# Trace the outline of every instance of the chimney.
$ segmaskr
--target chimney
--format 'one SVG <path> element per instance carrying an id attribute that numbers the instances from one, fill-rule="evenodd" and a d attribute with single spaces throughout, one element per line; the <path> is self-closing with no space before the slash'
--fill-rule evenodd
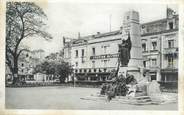
<path id="1" fill-rule="evenodd" d="M 66 41 L 65 37 L 63 35 L 63 45 L 65 45 Z"/>
<path id="2" fill-rule="evenodd" d="M 99 33 L 101 32 L 97 32 L 97 35 L 101 34 Z"/>

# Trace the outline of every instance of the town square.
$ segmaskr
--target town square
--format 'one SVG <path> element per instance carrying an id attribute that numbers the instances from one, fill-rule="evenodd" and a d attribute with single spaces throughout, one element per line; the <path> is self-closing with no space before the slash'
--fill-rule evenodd
<path id="1" fill-rule="evenodd" d="M 176 111 L 178 106 L 176 100 L 171 99 L 166 102 L 168 103 L 156 104 L 151 104 L 139 105 L 127 103 L 123 103 L 123 100 L 119 99 L 119 101 L 116 99 L 112 99 L 112 101 L 108 102 L 106 98 L 96 99 L 97 98 L 89 100 L 91 99 L 85 100 L 80 98 L 88 97 L 93 94 L 94 95 L 99 92 L 100 88 L 93 88 L 75 87 L 77 88 L 69 87 L 65 87 L 59 86 L 61 87 L 47 87 L 27 88 L 6 88 L 6 108 L 9 109 L 37 109 L 62 110 L 60 109 L 69 110 L 129 110 L 133 109 L 138 110 L 167 110 Z M 169 95 L 177 99 L 177 95 L 173 93 L 169 94 L 167 95 Z"/>
<path id="2" fill-rule="evenodd" d="M 58 3 L 52 2 L 45 5 L 35 2 L 6 2 L 6 35 L 5 68 L 5 109 L 48 109 L 71 110 L 171 110 L 169 111 L 178 110 L 178 70 L 179 44 L 178 46 L 179 19 L 178 6 L 174 4 L 119 4 L 67 3 Z M 155 8 L 154 12 L 151 7 Z"/>

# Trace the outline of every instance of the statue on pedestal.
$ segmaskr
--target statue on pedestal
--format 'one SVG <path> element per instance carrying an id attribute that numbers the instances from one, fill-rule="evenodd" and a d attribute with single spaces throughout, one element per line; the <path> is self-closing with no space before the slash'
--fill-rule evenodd
<path id="1" fill-rule="evenodd" d="M 119 45 L 119 56 L 122 68 L 123 67 L 128 66 L 129 61 L 131 57 L 130 52 L 132 45 L 130 37 L 130 34 L 128 34 L 128 39 L 126 40 L 122 40 L 122 44 Z"/>

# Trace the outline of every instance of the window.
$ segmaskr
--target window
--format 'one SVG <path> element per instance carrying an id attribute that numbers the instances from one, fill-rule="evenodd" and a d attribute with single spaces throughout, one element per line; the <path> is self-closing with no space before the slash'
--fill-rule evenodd
<path id="1" fill-rule="evenodd" d="M 92 55 L 95 55 L 95 48 L 92 48 Z"/>
<path id="2" fill-rule="evenodd" d="M 106 54 L 108 50 L 108 47 L 110 47 L 110 44 L 108 44 L 100 46 L 104 49 L 103 50 L 104 54 Z"/>
<path id="3" fill-rule="evenodd" d="M 26 54 L 26 58 L 27 57 L 30 55 Z"/>
<path id="4" fill-rule="evenodd" d="M 76 73 L 79 71 L 76 69 L 75 72 Z"/>
<path id="5" fill-rule="evenodd" d="M 76 64 L 76 67 L 78 67 L 78 62 L 74 63 Z"/>
<path id="6" fill-rule="evenodd" d="M 80 69 L 79 72 L 82 73 L 82 69 Z"/>
<path id="7" fill-rule="evenodd" d="M 172 62 L 174 61 L 173 56 L 168 56 L 168 67 L 173 67 L 174 63 Z"/>
<path id="8" fill-rule="evenodd" d="M 100 68 L 99 71 L 100 72 L 101 72 Z"/>
<path id="9" fill-rule="evenodd" d="M 104 67 L 107 67 L 107 60 L 104 60 Z"/>
<path id="10" fill-rule="evenodd" d="M 95 61 L 92 61 L 92 68 L 95 68 Z"/>
<path id="11" fill-rule="evenodd" d="M 84 57 L 84 49 L 82 49 L 82 57 Z"/>
<path id="12" fill-rule="evenodd" d="M 152 43 L 152 50 L 156 50 L 157 48 L 157 43 L 158 42 L 154 41 Z"/>
<path id="13" fill-rule="evenodd" d="M 84 72 L 86 72 L 86 69 L 84 69 Z"/>
<path id="14" fill-rule="evenodd" d="M 173 48 L 174 46 L 174 40 L 168 40 L 168 48 Z"/>
<path id="15" fill-rule="evenodd" d="M 157 60 L 156 59 L 152 59 L 152 65 L 153 67 L 157 66 Z"/>
<path id="16" fill-rule="evenodd" d="M 104 68 L 104 72 L 106 72 L 106 70 L 108 69 Z"/>
<path id="17" fill-rule="evenodd" d="M 107 46 L 104 46 L 104 52 L 106 55 L 107 47 Z"/>
<path id="18" fill-rule="evenodd" d="M 156 75 L 151 75 L 151 81 L 154 80 L 156 80 Z"/>
<path id="19" fill-rule="evenodd" d="M 22 68 L 24 66 L 23 62 L 22 64 Z"/>
<path id="20" fill-rule="evenodd" d="M 74 51 L 76 52 L 76 59 L 78 56 L 78 50 Z"/>
<path id="21" fill-rule="evenodd" d="M 173 22 L 169 22 L 169 29 L 173 29 Z"/>
<path id="22" fill-rule="evenodd" d="M 143 43 L 142 46 L 143 51 L 146 51 L 146 43 Z"/>
<path id="23" fill-rule="evenodd" d="M 146 67 L 146 61 L 143 61 L 143 66 Z"/>
<path id="24" fill-rule="evenodd" d="M 96 69 L 94 69 L 94 72 L 96 72 Z"/>
<path id="25" fill-rule="evenodd" d="M 24 72 L 23 68 L 22 70 L 22 74 Z"/>

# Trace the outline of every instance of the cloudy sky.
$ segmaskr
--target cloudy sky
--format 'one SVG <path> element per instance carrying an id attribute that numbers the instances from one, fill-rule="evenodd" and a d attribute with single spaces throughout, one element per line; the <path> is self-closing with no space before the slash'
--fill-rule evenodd
<path id="1" fill-rule="evenodd" d="M 110 16 L 111 18 L 111 30 L 118 30 L 122 24 L 123 20 L 123 15 L 125 11 L 132 10 L 132 9 L 138 11 L 140 16 L 140 23 L 143 23 L 152 21 L 164 18 L 166 17 L 166 12 L 167 4 L 135 4 L 105 3 L 70 3 L 54 2 L 50 2 L 44 10 L 48 17 L 48 31 L 52 34 L 53 38 L 54 39 L 49 42 L 45 41 L 43 41 L 43 39 L 38 38 L 34 40 L 28 40 L 24 42 L 28 45 L 33 49 L 43 49 L 45 50 L 47 54 L 61 50 L 63 45 L 62 44 L 62 37 L 64 36 L 68 37 L 77 38 L 78 34 L 79 31 L 81 35 L 82 36 L 88 35 L 90 34 L 94 34 L 97 32 L 108 32 L 110 29 Z M 173 9 L 178 13 L 178 9 L 177 5 L 171 4 L 167 6 Z"/>

